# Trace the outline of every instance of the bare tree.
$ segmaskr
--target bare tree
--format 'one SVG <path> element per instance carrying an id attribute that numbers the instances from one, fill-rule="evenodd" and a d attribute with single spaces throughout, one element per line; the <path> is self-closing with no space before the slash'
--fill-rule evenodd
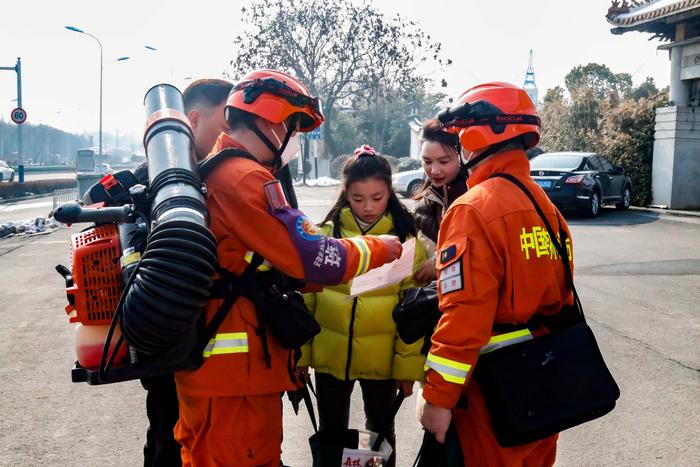
<path id="1" fill-rule="evenodd" d="M 255 0 L 251 6 L 242 8 L 245 31 L 234 39 L 236 55 L 231 61 L 232 69 L 229 76 L 235 79 L 255 68 L 273 68 L 290 72 L 306 84 L 312 92 L 322 98 L 326 123 L 323 128 L 327 150 L 332 154 L 338 155 L 332 124 L 336 112 L 342 107 L 351 108 L 375 105 L 382 108 L 400 93 L 406 95 L 424 87 L 428 80 L 426 74 L 434 73 L 451 62 L 441 58 L 441 44 L 433 41 L 413 22 L 407 21 L 399 15 L 388 17 L 379 12 L 367 2 L 307 0 Z M 378 119 L 376 134 L 379 142 L 387 125 Z"/>

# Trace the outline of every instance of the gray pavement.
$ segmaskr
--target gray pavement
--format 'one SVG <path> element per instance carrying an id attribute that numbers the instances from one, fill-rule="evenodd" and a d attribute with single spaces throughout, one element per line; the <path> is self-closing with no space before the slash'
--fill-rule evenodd
<path id="1" fill-rule="evenodd" d="M 565 432 L 560 436 L 558 466 L 629 465 L 685 466 L 698 465 L 700 458 L 700 248 L 700 219 L 634 211 L 622 212 L 606 209 L 597 220 L 570 218 L 574 241 L 577 285 L 589 320 L 608 363 L 623 392 L 617 408 L 608 416 Z M 68 238 L 81 227 L 76 226 L 43 236 L 0 240 L 0 271 L 2 279 L 0 313 L 0 465 L 71 465 L 134 466 L 142 464 L 141 452 L 146 424 L 143 389 L 135 382 L 99 387 L 70 383 L 69 371 L 73 360 L 73 330 L 62 310 L 66 303 L 62 280 L 52 268 L 58 263 L 69 264 Z M 307 438 L 313 431 L 304 411 L 295 417 L 288 402 L 285 406 L 283 460 L 294 467 L 311 465 Z M 412 465 L 422 435 L 414 416 L 415 395 L 406 401 L 397 418 L 398 466 Z M 303 207 L 314 220 L 320 220 L 335 197 L 335 188 L 302 188 L 297 191 Z M 361 428 L 363 421 L 360 396 L 355 392 L 350 425 Z M 9 211 L 18 216 L 43 206 Z"/>

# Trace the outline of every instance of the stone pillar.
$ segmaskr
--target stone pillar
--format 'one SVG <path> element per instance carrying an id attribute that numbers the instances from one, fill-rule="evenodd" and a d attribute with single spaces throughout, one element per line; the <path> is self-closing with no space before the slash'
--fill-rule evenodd
<path id="1" fill-rule="evenodd" d="M 655 135 L 652 174 L 652 184 L 653 204 L 665 206 L 671 209 L 700 209 L 700 113 L 689 107 L 670 106 L 656 109 Z"/>
<path id="2" fill-rule="evenodd" d="M 689 101 L 689 89 L 687 83 L 681 79 L 682 58 L 683 54 L 683 47 L 673 47 L 670 52 L 671 56 L 670 94 L 669 99 L 675 106 L 682 107 L 687 106 Z"/>

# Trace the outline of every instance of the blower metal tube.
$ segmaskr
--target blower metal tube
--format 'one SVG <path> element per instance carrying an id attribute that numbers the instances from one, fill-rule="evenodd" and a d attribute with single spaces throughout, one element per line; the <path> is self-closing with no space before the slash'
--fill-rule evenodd
<path id="1" fill-rule="evenodd" d="M 144 139 L 149 171 L 152 229 L 147 239 L 147 244 L 136 273 L 127 291 L 120 321 L 122 331 L 129 344 L 142 353 L 153 355 L 162 354 L 175 347 L 181 339 L 197 326 L 208 296 L 217 262 L 215 238 L 208 228 L 208 215 L 195 160 L 192 131 L 185 115 L 182 96 L 177 88 L 167 84 L 161 84 L 149 89 L 144 100 L 147 117 Z"/>

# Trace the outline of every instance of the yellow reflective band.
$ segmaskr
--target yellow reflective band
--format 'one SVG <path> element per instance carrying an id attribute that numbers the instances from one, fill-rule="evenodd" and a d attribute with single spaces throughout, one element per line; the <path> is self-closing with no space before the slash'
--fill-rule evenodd
<path id="1" fill-rule="evenodd" d="M 246 332 L 239 332 L 237 333 L 220 333 L 210 340 L 203 352 L 203 356 L 207 358 L 213 355 L 217 355 L 239 353 L 248 353 L 248 341 Z"/>
<path id="2" fill-rule="evenodd" d="M 505 347 L 522 342 L 533 339 L 533 337 L 529 329 L 524 329 L 494 336 L 489 341 L 485 346 L 480 349 L 480 354 L 485 354 L 499 349 Z"/>
<path id="3" fill-rule="evenodd" d="M 266 260 L 264 260 L 262 264 L 257 268 L 257 271 L 268 271 L 270 268 L 270 263 Z M 251 263 L 254 252 L 252 251 L 248 251 L 245 255 L 244 259 L 247 263 Z"/>
<path id="4" fill-rule="evenodd" d="M 128 265 L 132 264 L 132 263 L 140 261 L 142 255 L 138 252 L 134 252 L 129 254 L 122 257 L 121 259 L 121 263 L 122 267 L 126 267 Z"/>
<path id="5" fill-rule="evenodd" d="M 357 276 L 363 274 L 368 270 L 370 262 L 371 252 L 367 244 L 364 240 L 356 238 L 348 238 L 357 248 L 360 255 L 360 258 L 358 262 L 358 268 L 355 274 Z"/>
<path id="6" fill-rule="evenodd" d="M 471 365 L 451 360 L 428 353 L 424 370 L 432 369 L 442 376 L 445 381 L 457 384 L 464 384 L 466 380 L 468 373 L 471 369 Z"/>

